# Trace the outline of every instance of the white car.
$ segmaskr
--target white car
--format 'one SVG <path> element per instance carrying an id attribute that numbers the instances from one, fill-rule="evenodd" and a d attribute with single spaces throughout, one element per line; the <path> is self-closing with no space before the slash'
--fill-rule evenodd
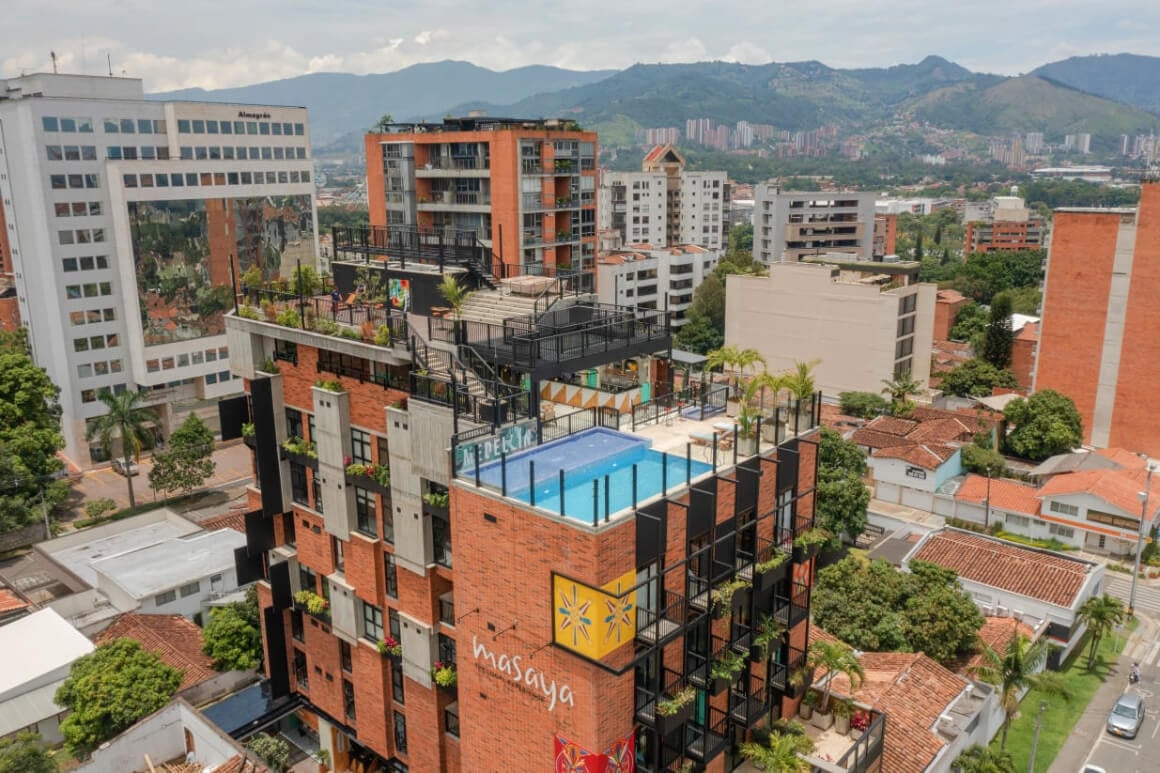
<path id="1" fill-rule="evenodd" d="M 112 461 L 112 469 L 118 474 L 129 477 L 139 475 L 138 464 L 130 459 L 128 462 L 121 458 L 117 458 Z"/>
<path id="2" fill-rule="evenodd" d="M 1087 764 L 1081 769 L 1080 773 L 1108 773 L 1104 768 L 1089 764 Z"/>

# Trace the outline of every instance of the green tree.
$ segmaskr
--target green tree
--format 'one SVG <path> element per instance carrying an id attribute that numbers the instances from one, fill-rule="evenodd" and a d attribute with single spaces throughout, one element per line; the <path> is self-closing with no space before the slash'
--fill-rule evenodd
<path id="1" fill-rule="evenodd" d="M 274 773 L 283 773 L 288 767 L 290 756 L 290 750 L 288 742 L 283 739 L 261 732 L 248 742 L 247 747 L 264 762 L 269 766 Z"/>
<path id="2" fill-rule="evenodd" d="M 1106 593 L 1101 596 L 1089 598 L 1078 610 L 1077 618 L 1080 623 L 1087 626 L 1090 639 L 1087 669 L 1093 671 L 1100 641 L 1117 625 L 1123 623 L 1127 618 L 1128 612 L 1122 600 Z"/>
<path id="3" fill-rule="evenodd" d="M 906 371 L 900 375 L 887 379 L 882 380 L 883 385 L 882 393 L 889 398 L 889 414 L 896 416 L 907 416 L 914 408 L 914 403 L 908 398 L 921 394 L 923 390 L 923 384 L 912 377 L 910 371 Z"/>
<path id="4" fill-rule="evenodd" d="M 846 675 L 852 692 L 856 691 L 861 685 L 865 677 L 864 670 L 852 648 L 843 642 L 833 642 L 826 640 L 819 640 L 810 645 L 805 662 L 808 671 L 822 671 L 827 674 L 825 686 L 818 710 L 822 713 L 828 713 L 834 677 L 840 674 Z"/>
<path id="5" fill-rule="evenodd" d="M 158 421 L 158 416 L 154 410 L 142 405 L 142 393 L 128 390 L 117 395 L 105 389 L 98 395 L 107 412 L 92 420 L 88 428 L 87 436 L 89 440 L 97 438 L 107 453 L 112 455 L 115 445 L 119 443 L 121 456 L 127 469 L 130 461 L 139 460 L 141 450 L 150 442 L 151 436 L 147 424 Z M 132 476 L 125 474 L 130 507 L 136 507 Z"/>
<path id="6" fill-rule="evenodd" d="M 839 395 L 841 411 L 845 414 L 865 419 L 871 419 L 886 412 L 890 404 L 880 395 L 870 392 L 843 392 Z"/>
<path id="7" fill-rule="evenodd" d="M 921 231 L 919 231 L 915 239 L 914 254 L 913 260 L 921 262 L 924 258 L 923 239 L 923 235 Z"/>
<path id="8" fill-rule="evenodd" d="M 157 655 L 142 648 L 139 642 L 124 637 L 102 645 L 72 664 L 69 676 L 56 692 L 55 702 L 71 711 L 61 724 L 61 731 L 71 753 L 82 753 L 90 751 L 168 703 L 179 687 L 183 677 L 182 672 L 165 664 Z"/>
<path id="9" fill-rule="evenodd" d="M 999 370 L 1008 368 L 1011 362 L 1014 338 L 1011 320 L 1011 297 L 1001 292 L 993 298 L 988 321 L 984 334 L 981 357 Z"/>
<path id="10" fill-rule="evenodd" d="M 23 732 L 0 741 L 0 773 L 57 773 L 59 766 L 39 734 L 30 732 Z"/>
<path id="11" fill-rule="evenodd" d="M 259 667 L 263 659 L 259 614 L 255 589 L 252 585 L 246 592 L 246 600 L 211 609 L 203 634 L 203 652 L 214 660 L 214 667 L 219 670 L 246 670 Z"/>
<path id="12" fill-rule="evenodd" d="M 1008 641 L 1002 654 L 984 642 L 982 646 L 982 663 L 972 669 L 973 674 L 981 680 L 999 689 L 999 704 L 1004 713 L 1000 749 L 1004 753 L 1010 724 L 1017 714 L 1021 697 L 1028 689 L 1036 689 L 1050 695 L 1055 695 L 1067 701 L 1071 699 L 1071 691 L 1058 672 L 1043 671 L 1050 645 L 1046 638 L 1033 642 L 1021 634 L 1015 634 Z"/>
<path id="13" fill-rule="evenodd" d="M 756 740 L 743 743 L 740 748 L 742 756 L 751 761 L 760 765 L 763 770 L 784 773 L 807 773 L 814 768 L 800 755 L 811 753 L 815 745 L 798 723 L 796 732 L 771 732 L 766 743 L 760 743 Z"/>
<path id="14" fill-rule="evenodd" d="M 816 624 L 854 647 L 870 651 L 924 652 L 940 662 L 948 663 L 973 652 L 978 630 L 984 621 L 970 596 L 959 586 L 954 572 L 920 561 L 912 561 L 908 573 L 899 572 L 886 561 L 865 562 L 855 558 L 846 558 L 819 571 L 817 584 L 811 600 L 811 610 Z"/>
<path id="15" fill-rule="evenodd" d="M 680 327 L 674 339 L 674 343 L 677 348 L 703 355 L 723 345 L 723 336 L 708 318 L 698 313 L 689 312 L 686 324 Z"/>
<path id="16" fill-rule="evenodd" d="M 153 489 L 164 491 L 180 491 L 186 494 L 204 485 L 206 480 L 214 474 L 216 463 L 213 458 L 214 444 L 214 434 L 199 417 L 191 413 L 181 426 L 171 434 L 168 448 L 164 453 L 155 453 L 149 477 Z"/>
<path id="17" fill-rule="evenodd" d="M 822 428 L 818 451 L 817 476 L 816 513 L 819 525 L 834 535 L 833 542 L 840 544 L 840 535 L 844 533 L 854 540 L 865 531 L 867 523 L 867 510 L 870 499 L 870 491 L 863 482 L 868 467 L 862 450 L 854 443 L 846 440 L 838 433 L 828 428 Z"/>
<path id="18" fill-rule="evenodd" d="M 724 332 L 725 306 L 725 285 L 723 279 L 714 272 L 706 276 L 694 292 L 693 299 L 687 315 L 690 320 L 698 318 L 706 320 L 719 334 L 723 340 Z"/>
<path id="19" fill-rule="evenodd" d="M 454 274 L 444 274 L 438 289 L 443 298 L 453 309 L 457 321 L 460 317 L 461 311 L 472 291 L 461 285 L 457 278 Z"/>
<path id="20" fill-rule="evenodd" d="M 995 295 L 992 300 L 993 305 L 1000 297 L 1010 302 L 1012 312 L 1034 316 L 1039 314 L 1039 309 L 1042 299 L 1042 292 L 1038 286 L 1029 286 L 1031 287 L 1016 288 L 1005 290 Z"/>
<path id="21" fill-rule="evenodd" d="M 813 399 L 816 391 L 816 384 L 813 372 L 815 367 L 819 364 L 821 360 L 813 360 L 807 362 L 795 361 L 793 368 L 781 375 L 781 385 L 789 392 L 796 402 L 799 408 Z M 759 360 L 764 364 L 764 359 Z"/>
<path id="22" fill-rule="evenodd" d="M 936 226 L 933 238 L 933 244 L 941 246 L 942 242 L 943 230 L 943 223 L 939 222 Z"/>
<path id="23" fill-rule="evenodd" d="M 1035 461 L 1040 461 L 1053 455 L 1067 452 L 1081 444 L 1083 437 L 1082 419 L 1072 399 L 1054 390 L 1042 390 L 1025 399 L 1020 398 L 1008 403 L 1004 410 L 1004 417 L 1015 427 L 1006 438 L 1007 446 L 1014 455 Z"/>
<path id="24" fill-rule="evenodd" d="M 728 250 L 730 253 L 737 252 L 752 252 L 754 229 L 753 224 L 738 224 L 731 227 L 729 233 L 728 242 Z"/>
<path id="25" fill-rule="evenodd" d="M 972 301 L 960 308 L 956 316 L 955 323 L 950 332 L 951 340 L 973 342 L 980 337 L 986 327 L 987 321 L 987 311 L 980 305 Z"/>
<path id="26" fill-rule="evenodd" d="M 987 746 L 976 744 L 964 750 L 951 765 L 952 773 L 1018 773 L 1013 758 L 1009 753 L 994 750 Z"/>
<path id="27" fill-rule="evenodd" d="M 993 449 L 980 446 L 976 442 L 963 446 L 961 453 L 964 468 L 971 472 L 992 477 L 1001 475 L 1006 468 L 1006 460 L 1002 455 Z"/>
<path id="28" fill-rule="evenodd" d="M 1018 379 L 1012 371 L 998 368 L 981 358 L 974 358 L 964 361 L 950 371 L 942 374 L 940 387 L 944 393 L 959 396 L 990 396 L 996 387 L 1014 389 L 1019 387 Z"/>

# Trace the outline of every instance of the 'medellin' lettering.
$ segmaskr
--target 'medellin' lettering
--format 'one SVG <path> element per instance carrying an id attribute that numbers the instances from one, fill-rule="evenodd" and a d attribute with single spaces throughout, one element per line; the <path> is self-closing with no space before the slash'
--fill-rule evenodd
<path id="1" fill-rule="evenodd" d="M 552 712 L 558 703 L 574 708 L 574 694 L 569 685 L 558 685 L 554 680 L 549 680 L 543 673 L 530 666 L 525 669 L 521 668 L 521 656 L 509 656 L 503 653 L 497 654 L 487 649 L 486 645 L 479 642 L 477 636 L 473 636 L 472 647 L 474 660 L 487 662 L 494 670 L 507 676 L 514 682 L 524 688 L 542 693 L 549 704 L 548 711 Z"/>

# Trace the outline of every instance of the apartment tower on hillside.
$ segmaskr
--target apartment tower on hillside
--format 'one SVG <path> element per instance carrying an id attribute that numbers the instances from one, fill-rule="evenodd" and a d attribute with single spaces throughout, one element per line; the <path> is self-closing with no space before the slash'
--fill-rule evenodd
<path id="1" fill-rule="evenodd" d="M 1084 420 L 1084 441 L 1098 447 L 1120 447 L 1160 456 L 1160 395 L 1155 386 L 1156 363 L 1160 361 L 1160 315 L 1154 299 L 1160 283 L 1160 183 L 1153 173 L 1142 181 L 1140 202 L 1136 209 L 1056 209 L 1053 221 L 1053 234 L 1047 267 L 1034 390 L 1054 389 L 1072 398 Z"/>
<path id="2" fill-rule="evenodd" d="M 104 411 L 101 392 L 141 391 L 160 417 L 154 433 L 164 436 L 194 410 L 216 428 L 218 398 L 242 392 L 242 383 L 232 375 L 223 314 L 233 306 L 232 283 L 248 271 L 269 280 L 284 276 L 298 263 L 313 267 L 316 254 L 314 188 L 307 116 L 305 108 L 146 100 L 140 79 L 46 74 L 0 80 L 0 207 L 2 271 L 14 283 L 20 319 L 27 328 L 35 359 L 59 387 L 66 455 L 83 467 L 108 458 L 111 450 L 85 441 L 88 423 Z M 12 315 L 0 297 L 0 325 L 10 325 Z"/>

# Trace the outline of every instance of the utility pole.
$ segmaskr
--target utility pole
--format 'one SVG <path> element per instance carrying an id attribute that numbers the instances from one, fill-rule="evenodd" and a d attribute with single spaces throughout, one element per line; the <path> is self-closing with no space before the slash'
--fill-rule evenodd
<path id="1" fill-rule="evenodd" d="M 1142 505 L 1135 556 L 1128 610 L 1128 616 L 1133 617 L 1137 586 L 1140 567 L 1145 527 L 1148 519 L 1150 489 L 1153 470 L 1152 463 L 1147 463 L 1147 471 L 1146 486 L 1144 491 L 1139 493 Z"/>
<path id="2" fill-rule="evenodd" d="M 1032 745 L 1030 755 L 1030 759 L 1028 767 L 1028 773 L 1034 773 L 1036 753 L 1042 721 L 1042 717 L 1048 705 L 1045 701 L 1041 701 L 1039 707 L 1038 713 L 1037 713 Z"/>
<path id="3" fill-rule="evenodd" d="M 52 535 L 48 511 L 47 507 L 45 487 L 42 481 L 40 488 L 41 498 L 41 506 L 45 530 L 45 540 L 52 540 Z"/>

